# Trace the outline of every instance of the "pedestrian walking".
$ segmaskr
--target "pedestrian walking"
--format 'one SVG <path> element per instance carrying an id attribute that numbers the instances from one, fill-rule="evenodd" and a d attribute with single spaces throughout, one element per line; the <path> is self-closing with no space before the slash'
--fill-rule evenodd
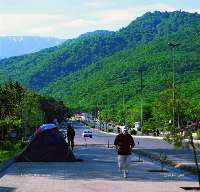
<path id="1" fill-rule="evenodd" d="M 71 148 L 73 152 L 74 144 L 75 130 L 74 129 L 71 125 L 68 125 L 67 130 L 67 136 L 68 144 Z"/>
<path id="2" fill-rule="evenodd" d="M 128 174 L 128 169 L 131 159 L 130 159 L 131 157 L 130 156 L 132 152 L 132 148 L 133 148 L 135 144 L 133 139 L 131 135 L 128 132 L 128 130 L 126 126 L 122 127 L 122 133 L 120 133 L 117 135 L 115 139 L 114 144 L 117 150 L 118 154 L 118 165 L 120 170 L 123 175 L 124 178 L 127 178 Z"/>

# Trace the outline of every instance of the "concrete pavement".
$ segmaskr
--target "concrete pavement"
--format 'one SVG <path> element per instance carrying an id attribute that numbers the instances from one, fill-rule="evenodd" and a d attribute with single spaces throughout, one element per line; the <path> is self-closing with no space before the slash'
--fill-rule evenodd
<path id="1" fill-rule="evenodd" d="M 181 171 L 170 167 L 165 168 L 170 172 L 156 172 L 154 173 L 148 171 L 151 170 L 159 170 L 161 165 L 157 162 L 150 161 L 146 158 L 143 158 L 143 162 L 137 162 L 138 158 L 136 155 L 133 155 L 128 178 L 124 179 L 119 172 L 117 165 L 116 151 L 112 148 L 92 146 L 84 147 L 86 146 L 75 146 L 75 155 L 84 160 L 83 162 L 67 163 L 15 163 L 1 174 L 0 185 L 0 192 L 69 192 L 98 192 L 102 191 L 113 192 L 130 192 L 134 191 L 138 192 L 142 192 L 146 191 L 151 192 L 163 192 L 174 191 L 172 192 L 184 191 L 179 187 L 186 186 L 197 186 L 196 178 L 188 172 Z"/>
<path id="2" fill-rule="evenodd" d="M 177 168 L 183 169 L 189 171 L 193 173 L 196 173 L 196 166 L 194 162 L 194 159 L 192 151 L 187 145 L 183 148 L 176 148 L 171 144 L 170 144 L 165 141 L 164 141 L 162 137 L 146 136 L 133 136 L 136 144 L 134 151 L 138 154 L 149 157 L 149 158 L 159 160 L 161 154 L 165 154 L 167 157 L 166 161 L 164 163 L 171 165 Z M 197 156 L 200 167 L 200 152 L 198 149 L 197 151 Z M 105 134 L 114 136 L 118 134 L 115 133 L 105 133 L 104 131 Z M 196 144 L 200 143 L 197 141 L 195 141 Z"/>

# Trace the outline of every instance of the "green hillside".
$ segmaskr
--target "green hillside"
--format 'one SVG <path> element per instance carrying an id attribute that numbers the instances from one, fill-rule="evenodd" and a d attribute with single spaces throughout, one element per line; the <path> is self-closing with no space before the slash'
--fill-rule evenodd
<path id="1" fill-rule="evenodd" d="M 147 13 L 133 21 L 126 27 L 116 32 L 100 31 L 83 35 L 76 39 L 70 40 L 60 46 L 44 50 L 40 52 L 19 57 L 14 57 L 9 59 L 1 60 L 0 79 L 1 82 L 12 79 L 18 80 L 26 85 L 43 93 L 64 101 L 66 105 L 78 110 L 85 110 L 94 112 L 101 111 L 101 117 L 109 121 L 115 119 L 116 122 L 123 123 L 126 116 L 126 123 L 134 122 L 139 120 L 140 100 L 140 74 L 137 69 L 144 68 L 143 77 L 144 118 L 145 122 L 165 117 L 161 113 L 157 114 L 156 109 L 163 109 L 163 106 L 170 102 L 171 97 L 167 90 L 172 91 L 172 53 L 168 43 L 173 41 L 181 44 L 175 51 L 175 81 L 177 98 L 184 99 L 188 99 L 200 112 L 200 88 L 199 84 L 200 80 L 200 15 L 196 13 L 190 13 L 178 11 L 174 12 L 157 12 Z M 169 101 L 165 100 L 162 107 L 160 103 L 165 96 Z M 170 117 L 170 113 L 165 119 Z"/>
<path id="2" fill-rule="evenodd" d="M 153 13 L 147 13 L 141 17 L 138 18 L 132 22 L 126 27 L 116 32 L 102 31 L 97 31 L 93 33 L 89 33 L 85 35 L 81 35 L 79 38 L 70 40 L 60 46 L 44 50 L 37 53 L 1 60 L 0 63 L 1 68 L 0 71 L 1 76 L 0 81 L 13 80 L 19 80 L 24 84 L 34 89 L 40 90 L 39 89 L 47 87 L 49 83 L 84 68 L 92 63 L 121 50 L 132 47 L 135 47 L 141 43 L 152 41 L 157 36 L 166 36 L 171 33 L 183 28 L 192 23 L 194 24 L 198 22 L 200 17 L 198 14 L 191 14 L 183 12 L 174 12 L 170 13 L 155 12 Z"/>
<path id="3" fill-rule="evenodd" d="M 191 101 L 191 105 L 195 105 L 199 113 L 200 109 L 200 88 L 199 84 L 200 80 L 200 47 L 199 49 L 200 41 L 199 35 L 200 33 L 200 20 L 195 23 L 189 23 L 178 30 L 165 36 L 161 36 L 157 35 L 153 40 L 147 43 L 142 43 L 136 47 L 123 50 L 92 64 L 83 70 L 60 79 L 58 81 L 54 82 L 44 89 L 45 93 L 50 94 L 59 99 L 63 99 L 65 103 L 76 109 L 84 109 L 89 111 L 93 110 L 94 112 L 100 110 L 104 119 L 111 121 L 116 117 L 115 121 L 123 122 L 123 116 L 126 116 L 126 121 L 132 123 L 139 120 L 140 100 L 140 74 L 138 70 L 141 66 L 145 69 L 143 76 L 143 81 L 144 85 L 143 90 L 144 106 L 144 110 L 146 110 L 147 120 L 154 118 L 156 107 L 156 103 L 158 102 L 161 92 L 168 89 L 171 89 L 172 83 L 172 54 L 171 49 L 168 45 L 168 42 L 177 42 L 181 44 L 175 51 L 175 85 L 177 89 L 177 95 L 178 95 Z M 125 107 L 123 107 L 123 94 L 125 99 Z"/>
<path id="4" fill-rule="evenodd" d="M 98 61 L 98 62 L 91 64 L 88 68 L 61 79 L 51 84 L 45 90 L 46 93 L 52 94 L 56 97 L 62 99 L 67 103 L 72 105 L 75 107 L 85 107 L 86 109 L 90 109 L 97 105 L 102 103 L 105 98 L 107 99 L 106 103 L 110 104 L 115 103 L 121 103 L 121 99 L 123 90 L 126 97 L 126 101 L 132 101 L 133 103 L 137 103 L 140 96 L 140 75 L 137 69 L 142 65 L 145 69 L 143 74 L 144 86 L 144 95 L 148 100 L 153 101 L 159 92 L 171 86 L 172 76 L 172 59 L 171 50 L 167 43 L 171 40 L 182 43 L 176 51 L 175 59 L 176 71 L 175 75 L 176 81 L 176 86 L 179 88 L 184 89 L 185 85 L 189 89 L 191 84 L 196 87 L 194 91 L 191 87 L 189 92 L 185 90 L 183 94 L 187 96 L 198 97 L 200 89 L 198 85 L 200 69 L 200 61 L 199 48 L 200 38 L 192 31 L 187 30 L 188 35 L 181 39 L 180 40 L 180 35 L 185 35 L 184 31 L 175 33 L 167 38 L 158 38 L 147 44 L 142 44 L 136 48 L 128 49 L 117 53 L 111 56 Z"/>

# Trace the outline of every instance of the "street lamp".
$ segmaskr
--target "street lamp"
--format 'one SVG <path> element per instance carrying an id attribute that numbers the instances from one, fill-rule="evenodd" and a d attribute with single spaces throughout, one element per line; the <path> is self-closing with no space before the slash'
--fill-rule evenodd
<path id="1" fill-rule="evenodd" d="M 126 119 L 125 114 L 126 116 L 125 100 L 125 84 L 126 84 L 128 80 L 128 76 L 127 72 L 123 72 L 122 74 L 122 78 L 119 79 L 122 80 L 122 103 L 123 117 L 122 116 L 123 120 L 123 125 L 127 124 L 126 123 Z"/>
<path id="2" fill-rule="evenodd" d="M 138 72 L 140 73 L 140 99 L 141 101 L 140 105 L 141 103 L 140 112 L 140 125 L 141 131 L 142 133 L 143 119 L 143 86 L 144 88 L 143 83 L 143 72 L 147 69 L 143 66 L 142 66 L 138 68 Z"/>
<path id="3" fill-rule="evenodd" d="M 169 46 L 171 47 L 172 53 L 172 71 L 173 75 L 172 82 L 172 98 L 173 102 L 172 111 L 172 127 L 174 130 L 175 126 L 175 48 L 179 46 L 180 45 L 179 43 L 175 43 L 169 42 L 168 45 Z"/>
<path id="4" fill-rule="evenodd" d="M 123 80 L 122 84 L 123 88 L 123 92 L 122 90 L 123 93 L 122 98 L 122 102 L 123 116 L 123 124 L 124 126 L 126 122 L 125 119 L 125 98 L 124 87 L 125 83 Z"/>

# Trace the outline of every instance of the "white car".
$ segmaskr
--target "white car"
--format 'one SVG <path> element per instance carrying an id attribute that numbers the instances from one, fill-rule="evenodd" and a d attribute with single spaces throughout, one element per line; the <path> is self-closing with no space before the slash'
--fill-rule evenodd
<path id="1" fill-rule="evenodd" d="M 88 137 L 92 138 L 92 131 L 88 129 L 89 130 L 84 130 L 82 134 L 83 137 Z"/>

